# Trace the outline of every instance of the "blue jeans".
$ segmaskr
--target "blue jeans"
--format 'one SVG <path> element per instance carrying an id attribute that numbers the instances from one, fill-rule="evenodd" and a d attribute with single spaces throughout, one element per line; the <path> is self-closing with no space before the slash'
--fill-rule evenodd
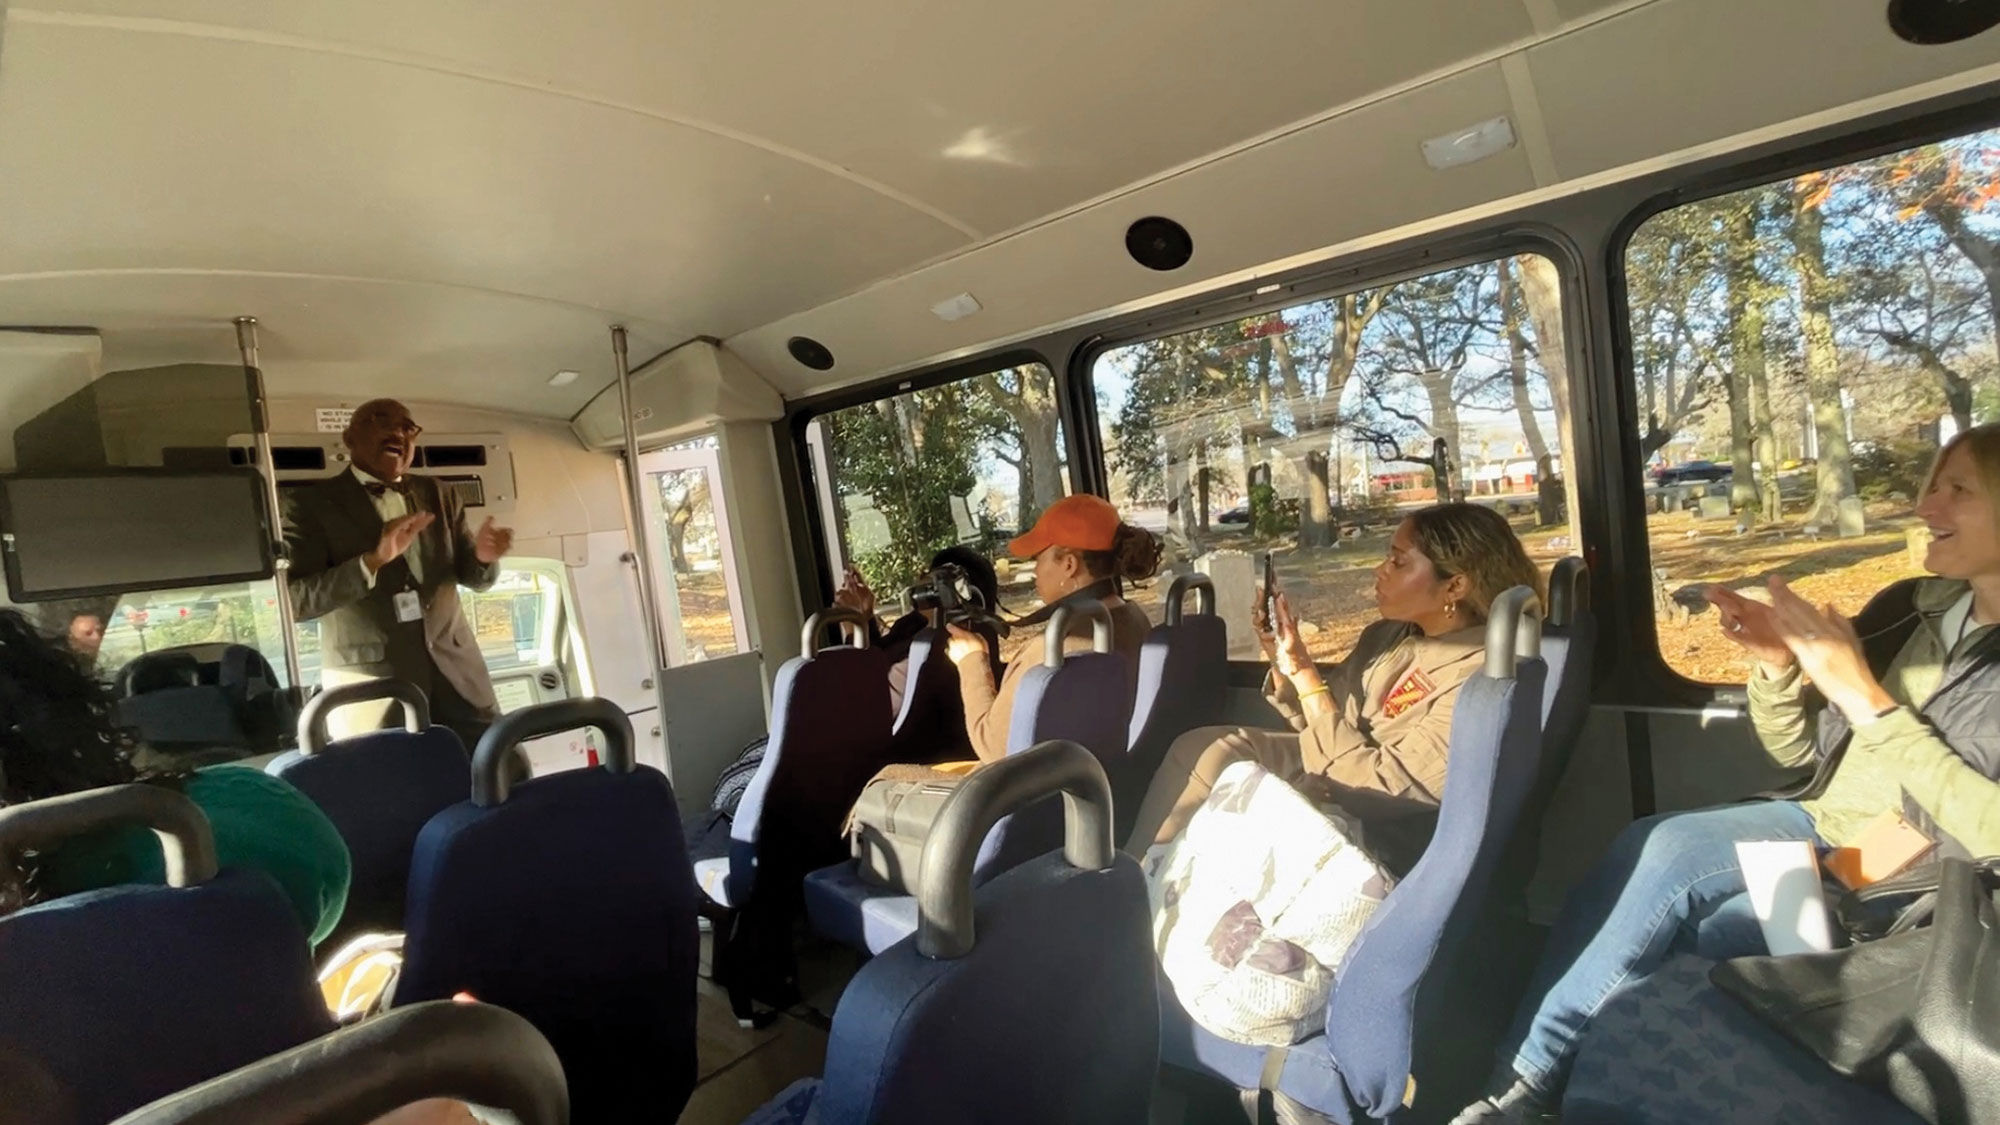
<path id="1" fill-rule="evenodd" d="M 1607 999 L 1623 985 L 1650 974 L 1678 943 L 1716 959 L 1764 952 L 1761 934 L 1750 913 L 1734 846 L 1738 841 L 1814 839 L 1813 822 L 1798 804 L 1787 802 L 1759 802 L 1648 817 L 1628 826 L 1580 884 L 1570 892 L 1506 1042 L 1513 1045 L 1512 1069 L 1537 1089 L 1553 1092 L 1559 1084 L 1584 1028 Z"/>

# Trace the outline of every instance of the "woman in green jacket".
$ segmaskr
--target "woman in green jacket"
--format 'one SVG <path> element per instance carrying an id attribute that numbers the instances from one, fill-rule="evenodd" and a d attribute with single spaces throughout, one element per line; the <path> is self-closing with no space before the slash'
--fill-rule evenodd
<path id="1" fill-rule="evenodd" d="M 278 883 L 314 944 L 331 933 L 345 905 L 351 874 L 349 853 L 333 825 L 308 798 L 284 781 L 247 766 L 221 765 L 184 773 L 144 773 L 132 763 L 136 744 L 117 724 L 109 693 L 14 610 L 0 610 L 0 807 L 111 785 L 141 782 L 177 789 L 203 810 L 211 824 L 221 866 L 260 869 Z M 82 837 L 45 854 L 12 858 L 0 867 L 0 910 L 100 887 L 165 881 L 163 854 L 153 832 L 135 828 Z"/>
<path id="2" fill-rule="evenodd" d="M 1628 827 L 1565 904 L 1508 1041 L 1508 1053 L 1491 1093 L 1461 1114 L 1455 1125 L 1534 1121 L 1555 1102 L 1578 1040 L 1599 1008 L 1620 986 L 1650 974 L 1688 934 L 1705 957 L 1720 958 L 1763 952 L 1761 939 L 1742 924 L 1745 884 L 1734 845 L 1745 840 L 1809 840 L 1824 853 L 1852 847 L 1876 824 L 1899 816 L 1946 853 L 2000 854 L 2000 711 L 2000 546 L 2000 423 L 1968 429 L 1943 447 L 1916 508 L 1933 535 L 1924 566 L 1938 577 L 1901 581 L 1880 592 L 1855 619 L 1807 603 L 1776 577 L 1769 581 L 1769 604 L 1711 586 L 1725 635 L 1745 648 L 1759 665 L 1749 684 L 1750 715 L 1764 751 L 1776 763 L 1793 767 L 1819 762 L 1813 780 L 1795 799 L 1751 802 L 1645 818 Z"/>

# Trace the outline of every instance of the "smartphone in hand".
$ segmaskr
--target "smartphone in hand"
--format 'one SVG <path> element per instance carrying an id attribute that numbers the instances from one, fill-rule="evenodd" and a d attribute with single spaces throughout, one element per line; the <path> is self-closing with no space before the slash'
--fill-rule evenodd
<path id="1" fill-rule="evenodd" d="M 1276 602 L 1279 590 L 1272 551 L 1265 553 L 1263 582 L 1264 590 L 1264 612 L 1267 628 L 1275 631 L 1277 627 Z"/>

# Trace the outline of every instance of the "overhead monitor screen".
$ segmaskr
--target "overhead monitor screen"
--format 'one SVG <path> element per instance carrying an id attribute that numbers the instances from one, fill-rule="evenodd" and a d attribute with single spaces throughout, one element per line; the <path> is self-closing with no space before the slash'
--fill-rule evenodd
<path id="1" fill-rule="evenodd" d="M 260 478 L 254 471 L 170 472 L 139 470 L 67 474 L 30 474 L 0 477 L 0 537 L 10 598 L 21 602 L 269 578 L 273 567 Z"/>

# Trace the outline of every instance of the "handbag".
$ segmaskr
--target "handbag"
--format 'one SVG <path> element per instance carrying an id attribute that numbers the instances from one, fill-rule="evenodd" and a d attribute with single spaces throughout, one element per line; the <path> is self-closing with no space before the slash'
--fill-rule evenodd
<path id="1" fill-rule="evenodd" d="M 852 808 L 848 832 L 859 877 L 868 883 L 915 894 L 923 847 L 934 823 L 958 785 L 959 778 L 931 778 L 927 779 L 877 779 L 867 784 Z"/>
<path id="2" fill-rule="evenodd" d="M 2000 885 L 2000 858 L 1975 863 L 1948 858 L 1929 871 L 1937 879 L 1927 927 L 1910 923 L 1881 938 L 1832 952 L 1737 959 L 1714 966 L 1709 975 L 1714 984 L 1841 1075 L 1881 1086 L 1933 1125 L 2000 1125 L 2000 936 L 1994 889 Z M 1924 893 L 1924 881 L 1914 875 L 1899 880 L 1893 894 Z"/>

